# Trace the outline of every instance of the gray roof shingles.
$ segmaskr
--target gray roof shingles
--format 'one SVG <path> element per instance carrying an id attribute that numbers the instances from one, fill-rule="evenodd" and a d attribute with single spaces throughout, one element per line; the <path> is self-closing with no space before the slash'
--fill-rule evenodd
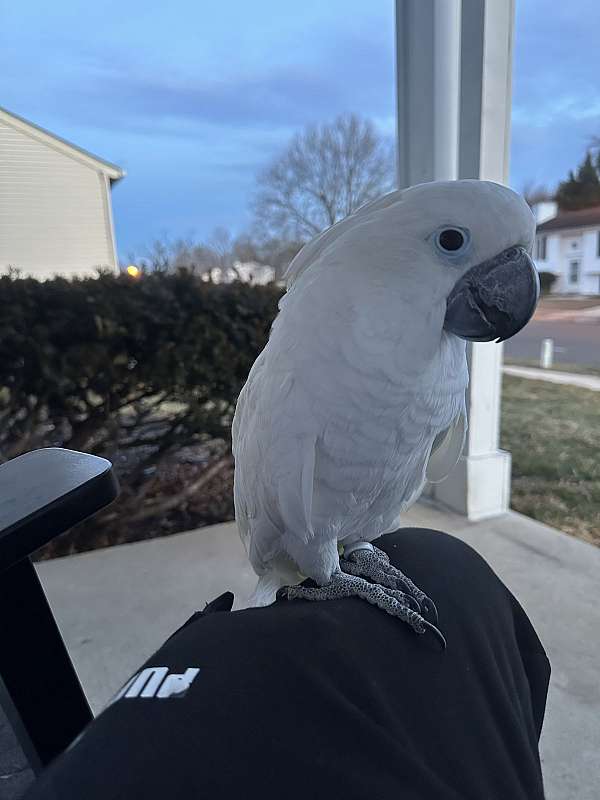
<path id="1" fill-rule="evenodd" d="M 566 229 L 575 229 L 575 228 L 600 226 L 600 205 L 594 207 L 573 211 L 561 211 L 553 218 L 539 225 L 537 228 L 538 233 L 542 233 Z"/>

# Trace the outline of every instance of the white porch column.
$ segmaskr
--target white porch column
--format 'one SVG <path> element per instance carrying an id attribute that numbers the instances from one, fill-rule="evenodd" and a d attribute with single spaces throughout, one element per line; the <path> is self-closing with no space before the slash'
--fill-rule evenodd
<path id="1" fill-rule="evenodd" d="M 460 81 L 460 0 L 396 0 L 397 107 L 398 167 L 398 184 L 399 188 L 433 180 L 456 179 L 458 172 L 458 137 Z"/>
<path id="2" fill-rule="evenodd" d="M 508 176 L 514 0 L 396 0 L 398 135 L 398 166 L 399 188 L 428 180 L 474 177 L 506 183 Z M 502 345 L 477 343 L 469 346 L 470 384 L 468 392 L 469 430 L 466 448 L 456 467 L 446 481 L 431 488 L 430 495 L 474 520 L 497 515 L 508 509 L 510 496 L 510 454 L 499 449 L 499 435 Z"/>

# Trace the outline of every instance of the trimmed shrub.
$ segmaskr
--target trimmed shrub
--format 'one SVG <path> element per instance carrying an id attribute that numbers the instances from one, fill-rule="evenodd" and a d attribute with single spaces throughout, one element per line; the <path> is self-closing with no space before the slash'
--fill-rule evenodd
<path id="1" fill-rule="evenodd" d="M 549 294 L 553 286 L 557 279 L 557 275 L 550 272 L 543 271 L 539 272 L 540 284 L 540 289 L 542 294 Z"/>
<path id="2" fill-rule="evenodd" d="M 230 428 L 237 397 L 253 362 L 265 344 L 282 290 L 274 286 L 252 286 L 244 283 L 212 284 L 182 269 L 174 274 L 152 273 L 135 280 L 126 275 L 101 274 L 97 277 L 70 281 L 59 278 L 44 282 L 7 276 L 0 278 L 0 420 L 0 459 L 4 461 L 37 447 L 60 446 L 104 456 L 113 461 L 123 489 L 120 499 L 104 512 L 49 548 L 55 554 L 156 535 L 233 516 L 230 490 L 214 489 L 220 507 L 213 514 L 204 495 L 202 517 L 185 510 L 199 500 L 189 488 L 201 494 L 219 477 L 231 473 Z M 159 488 L 166 481 L 170 487 L 168 498 Z M 185 451 L 184 461 L 175 457 Z"/>

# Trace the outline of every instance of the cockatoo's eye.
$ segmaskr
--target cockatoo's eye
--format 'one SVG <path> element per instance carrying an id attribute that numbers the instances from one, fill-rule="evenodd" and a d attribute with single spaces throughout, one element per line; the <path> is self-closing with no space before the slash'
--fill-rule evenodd
<path id="1" fill-rule="evenodd" d="M 448 228 L 440 232 L 438 238 L 439 245 L 444 250 L 453 252 L 458 250 L 464 245 L 464 237 L 461 231 L 457 229 Z"/>
<path id="2" fill-rule="evenodd" d="M 458 256 L 463 254 L 469 245 L 470 237 L 468 231 L 464 229 L 452 227 L 446 227 L 437 231 L 434 239 L 436 246 L 444 255 L 451 256 Z"/>

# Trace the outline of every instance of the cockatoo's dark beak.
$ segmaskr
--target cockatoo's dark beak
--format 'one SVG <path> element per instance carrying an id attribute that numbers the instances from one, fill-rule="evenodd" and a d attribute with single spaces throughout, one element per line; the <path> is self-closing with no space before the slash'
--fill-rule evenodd
<path id="1" fill-rule="evenodd" d="M 445 330 L 470 341 L 503 341 L 510 338 L 523 328 L 531 318 L 537 306 L 540 288 L 538 273 L 527 251 L 520 245 L 508 249 L 493 258 L 472 267 L 458 280 L 447 299 L 447 308 L 444 324 Z"/>

